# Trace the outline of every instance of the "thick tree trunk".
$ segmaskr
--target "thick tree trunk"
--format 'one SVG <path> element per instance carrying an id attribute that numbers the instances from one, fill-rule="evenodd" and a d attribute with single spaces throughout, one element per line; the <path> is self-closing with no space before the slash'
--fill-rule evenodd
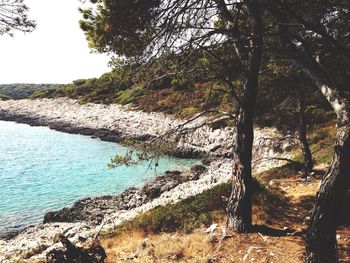
<path id="1" fill-rule="evenodd" d="M 229 228 L 231 228 L 240 233 L 250 231 L 252 224 L 252 186 L 251 163 L 252 157 L 253 133 L 253 127 L 252 118 L 248 119 L 243 110 L 241 108 L 237 117 L 235 130 L 236 130 L 233 152 L 233 161 L 234 165 L 233 169 L 232 188 L 227 207 L 228 221 L 227 223 Z"/>
<path id="2" fill-rule="evenodd" d="M 299 121 L 298 126 L 298 131 L 299 139 L 302 145 L 302 150 L 304 161 L 304 165 L 305 173 L 309 175 L 312 171 L 313 167 L 313 163 L 311 151 L 309 145 L 309 143 L 307 139 L 307 120 L 305 112 L 306 109 L 305 104 L 305 100 L 303 91 L 298 86 L 298 117 Z"/>
<path id="3" fill-rule="evenodd" d="M 322 181 L 307 233 L 306 247 L 308 256 L 307 260 L 311 263 L 338 262 L 336 236 L 336 232 L 341 215 L 341 209 L 346 193 L 350 186 L 350 139 L 349 135 L 350 129 L 350 106 L 348 101 L 340 95 L 337 91 L 332 89 L 328 85 L 323 85 L 321 89 L 331 104 L 337 114 L 337 137 L 334 147 L 335 153 L 333 157 L 331 165 Z"/>
<path id="4" fill-rule="evenodd" d="M 350 140 L 349 136 L 350 130 L 350 102 L 342 95 L 340 90 L 323 66 L 318 63 L 313 56 L 303 50 L 303 44 L 297 47 L 290 37 L 285 14 L 275 6 L 273 1 L 269 1 L 271 13 L 279 23 L 281 42 L 291 61 L 312 79 L 331 105 L 337 116 L 337 136 L 334 148 L 335 152 L 330 167 L 322 181 L 315 206 L 313 210 L 309 226 L 307 232 L 306 246 L 307 258 L 307 262 L 314 263 L 338 262 L 336 236 L 336 232 L 341 213 L 341 208 L 346 192 L 350 187 Z"/>
<path id="5" fill-rule="evenodd" d="M 317 198 L 316 204 L 314 208 L 310 224 L 308 228 L 306 245 L 308 258 L 308 262 L 313 263 L 334 262 L 338 262 L 337 251 L 336 233 L 341 213 L 341 205 L 344 200 L 345 194 L 350 185 L 350 161 L 350 143 L 349 132 L 350 126 L 346 125 L 338 129 L 337 140 L 335 147 L 336 152 L 333 158 L 332 163 L 322 182 Z"/>
<path id="6" fill-rule="evenodd" d="M 338 262 L 337 250 L 336 233 L 338 222 L 341 216 L 341 207 L 347 191 L 350 187 L 350 140 L 349 136 L 350 130 L 350 102 L 341 93 L 327 76 L 329 75 L 322 68 L 317 66 L 317 62 L 308 60 L 302 55 L 295 53 L 296 54 L 292 60 L 296 66 L 302 68 L 307 75 L 314 80 L 317 86 L 333 108 L 337 116 L 337 135 L 334 147 L 335 152 L 330 167 L 322 181 L 315 206 L 313 210 L 310 223 L 307 232 L 306 246 L 307 258 L 307 262 L 314 263 Z"/>
<path id="7" fill-rule="evenodd" d="M 228 217 L 227 226 L 240 233 L 250 231 L 252 224 L 252 169 L 251 165 L 252 157 L 252 150 L 254 134 L 253 131 L 253 121 L 257 94 L 259 73 L 261 61 L 263 45 L 263 24 L 261 18 L 260 7 L 257 1 L 249 0 L 245 1 L 251 22 L 252 32 L 251 46 L 249 52 L 248 64 L 244 61 L 241 63 L 249 66 L 246 72 L 247 81 L 245 85 L 240 107 L 236 122 L 236 135 L 233 148 L 233 161 L 234 165 L 232 183 L 232 191 L 228 201 L 227 210 Z"/>

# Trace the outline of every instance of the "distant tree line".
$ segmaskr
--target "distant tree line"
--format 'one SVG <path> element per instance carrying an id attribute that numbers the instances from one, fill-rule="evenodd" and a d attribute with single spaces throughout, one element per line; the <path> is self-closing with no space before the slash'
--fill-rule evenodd
<path id="1" fill-rule="evenodd" d="M 38 92 L 46 91 L 56 89 L 62 86 L 61 84 L 0 84 L 0 98 L 5 99 L 21 99 L 26 98 L 32 95 L 33 93 Z"/>

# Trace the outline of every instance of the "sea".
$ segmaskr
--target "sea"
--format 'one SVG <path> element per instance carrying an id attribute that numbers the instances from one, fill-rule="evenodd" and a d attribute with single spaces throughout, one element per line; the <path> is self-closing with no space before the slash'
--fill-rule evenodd
<path id="1" fill-rule="evenodd" d="M 85 197 L 117 194 L 132 186 L 138 187 L 167 170 L 181 169 L 189 166 L 199 161 L 191 159 L 181 159 L 169 157 L 162 157 L 156 166 L 148 160 L 132 166 L 120 166 L 116 168 L 109 168 L 107 164 L 117 154 L 125 154 L 128 148 L 118 144 L 104 141 L 81 135 L 69 134 L 52 130 L 46 127 L 33 127 L 26 124 L 19 124 L 14 122 L 0 121 L 0 232 L 6 232 L 21 229 L 27 226 L 42 222 L 45 213 L 71 205 L 77 200 Z"/>

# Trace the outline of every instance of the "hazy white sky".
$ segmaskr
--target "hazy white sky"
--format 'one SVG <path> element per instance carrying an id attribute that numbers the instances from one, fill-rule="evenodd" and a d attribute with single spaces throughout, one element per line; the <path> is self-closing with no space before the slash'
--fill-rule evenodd
<path id="1" fill-rule="evenodd" d="M 34 19 L 37 23 L 37 27 L 34 32 L 25 34 L 20 32 L 16 32 L 14 37 L 4 36 L 0 36 L 0 83 L 4 84 L 13 83 L 68 83 L 76 79 L 85 78 L 97 77 L 110 70 L 107 66 L 108 58 L 106 55 L 96 54 L 92 54 L 85 39 L 84 33 L 80 30 L 78 22 L 81 17 L 77 9 L 80 4 L 78 0 L 25 0 L 26 5 L 30 8 L 30 18 Z"/>

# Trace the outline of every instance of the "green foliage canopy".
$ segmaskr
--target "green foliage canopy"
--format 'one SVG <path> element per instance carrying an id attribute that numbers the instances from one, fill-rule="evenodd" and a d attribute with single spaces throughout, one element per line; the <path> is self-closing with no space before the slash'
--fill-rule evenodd
<path id="1" fill-rule="evenodd" d="M 201 47 L 212 47 L 223 42 L 229 38 L 237 38 L 237 30 L 220 21 L 222 14 L 229 10 L 233 15 L 239 12 L 242 17 L 247 15 L 246 9 L 242 7 L 243 3 L 250 1 L 241 1 L 231 0 L 227 1 L 219 0 L 171 0 L 167 1 L 151 0 L 128 1 L 126 0 L 90 0 L 93 7 L 81 9 L 83 17 L 80 23 L 92 48 L 100 52 L 110 52 L 120 56 L 149 58 L 162 56 L 162 54 L 177 53 L 190 49 L 197 49 Z M 242 30 L 241 34 L 250 26 L 240 25 Z M 244 37 L 239 40 L 243 41 Z"/>
<path id="2" fill-rule="evenodd" d="M 0 84 L 0 96 L 3 96 L 4 98 L 13 99 L 21 99 L 26 98 L 34 94 L 35 93 L 39 93 L 52 91 L 62 86 L 63 85 L 57 84 Z"/>
<path id="3" fill-rule="evenodd" d="M 86 36 L 90 46 L 100 52 L 115 52 L 121 55 L 130 56 L 137 55 L 139 51 L 144 49 L 149 42 L 152 34 L 152 20 L 155 15 L 155 8 L 160 5 L 160 0 L 144 0 L 138 1 L 120 0 L 116 1 L 93 0 L 89 1 L 96 6 L 93 8 L 80 9 L 84 19 L 80 21 L 81 28 L 86 32 Z"/>

